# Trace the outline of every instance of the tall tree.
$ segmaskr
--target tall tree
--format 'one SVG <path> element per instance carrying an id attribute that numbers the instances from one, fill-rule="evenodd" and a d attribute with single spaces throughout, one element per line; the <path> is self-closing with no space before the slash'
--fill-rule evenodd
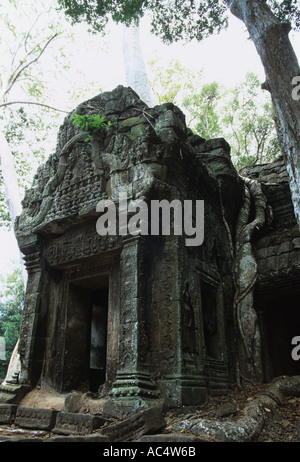
<path id="1" fill-rule="evenodd" d="M 37 71 L 37 65 L 46 51 L 61 32 L 55 29 L 55 25 L 50 19 L 51 8 L 45 8 L 40 4 L 38 10 L 25 11 L 17 1 L 9 0 L 8 8 L 0 14 L 4 39 L 0 42 L 3 59 L 0 70 L 1 77 L 0 84 L 0 103 L 1 115 L 0 120 L 1 124 L 0 137 L 0 157 L 2 173 L 5 187 L 5 196 L 8 207 L 11 223 L 14 224 L 16 216 L 20 214 L 22 194 L 19 187 L 13 152 L 7 138 L 7 113 L 5 109 L 14 105 L 22 106 L 28 104 L 40 107 L 46 105 L 42 97 L 42 83 Z M 23 19 L 22 27 L 17 26 L 15 22 L 18 17 Z M 13 16 L 15 21 L 11 21 Z"/>
<path id="2" fill-rule="evenodd" d="M 67 83 L 68 67 L 73 56 L 66 56 L 65 48 L 74 43 L 71 30 L 62 13 L 57 10 L 56 0 L 50 2 L 29 0 L 24 3 L 19 0 L 7 0 L 0 4 L 0 24 L 1 28 L 0 51 L 1 56 L 0 69 L 0 161 L 1 165 L 0 178 L 0 227 L 12 228 L 16 216 L 20 214 L 24 187 L 30 185 L 34 172 L 39 164 L 50 154 L 49 145 L 55 150 L 55 137 L 63 115 L 68 112 L 67 106 L 74 107 L 74 103 L 90 96 L 99 91 L 99 82 L 95 83 L 89 79 L 88 89 L 79 87 L 83 83 L 72 83 L 77 70 L 75 59 L 72 68 L 73 74 Z M 68 83 L 64 93 L 64 104 L 59 98 L 62 92 L 55 87 L 53 96 L 51 92 L 51 82 L 56 82 L 58 75 L 62 76 L 61 86 Z M 19 366 L 17 349 L 16 345 L 7 373 L 8 379 Z M 23 281 L 26 285 L 27 274 L 22 264 Z M 49 103 L 50 100 L 60 101 L 61 107 L 52 107 L 57 103 Z"/>
<path id="3" fill-rule="evenodd" d="M 268 2 L 262 0 L 244 1 L 235 0 L 226 2 L 234 15 L 244 22 L 259 55 L 265 71 L 266 79 L 263 87 L 269 91 L 271 95 L 276 115 L 277 132 L 285 159 L 290 185 L 295 214 L 300 225 L 300 102 L 294 99 L 292 93 L 292 83 L 295 76 L 300 75 L 300 70 L 298 62 L 288 36 L 293 24 L 287 20 L 294 21 L 294 25 L 299 29 L 300 23 L 300 8 L 297 0 L 276 1 Z"/>
<path id="4" fill-rule="evenodd" d="M 48 106 L 43 99 L 43 83 L 37 66 L 46 52 L 62 31 L 55 27 L 58 23 L 52 20 L 53 8 L 45 5 L 42 0 L 38 5 L 26 3 L 26 8 L 17 0 L 8 0 L 5 5 L 0 5 L 0 20 L 2 35 L 0 43 L 2 60 L 0 66 L 0 158 L 2 178 L 5 189 L 4 195 L 8 210 L 8 218 L 12 226 L 16 218 L 21 212 L 22 191 L 19 184 L 14 153 L 7 136 L 9 123 L 7 119 L 7 107 L 30 105 L 39 108 Z M 17 341 L 8 369 L 6 379 L 10 378 L 19 367 L 18 344 Z M 27 280 L 27 274 L 24 268 L 21 252 L 20 257 L 24 287 Z M 3 207 L 1 203 L 1 218 L 3 218 Z"/>
<path id="5" fill-rule="evenodd" d="M 139 32 L 139 26 L 134 24 L 129 26 L 123 24 L 123 54 L 125 69 L 125 76 L 127 85 L 131 87 L 141 98 L 147 105 L 152 106 L 152 98 L 150 85 L 148 79 L 140 43 Z"/>
<path id="6" fill-rule="evenodd" d="M 135 21 L 116 21 L 123 22 L 123 33 L 122 46 L 124 62 L 126 84 L 136 91 L 142 100 L 148 105 L 152 106 L 152 97 L 150 85 L 148 79 L 144 60 L 140 42 L 140 26 L 138 20 L 138 15 L 134 15 Z M 57 2 L 67 8 L 66 13 L 67 17 L 71 18 L 73 23 L 81 22 L 84 19 L 88 24 L 92 26 L 92 32 L 102 32 L 107 22 L 108 16 L 105 15 L 110 12 L 102 2 L 97 2 L 92 5 L 89 1 L 83 3 L 80 1 L 70 2 L 59 1 Z M 93 7 L 97 10 L 96 19 L 89 13 L 93 11 Z M 130 5 L 126 6 L 130 9 Z M 113 7 L 114 2 L 111 2 Z"/>
<path id="7" fill-rule="evenodd" d="M 300 224 L 300 100 L 292 97 L 294 77 L 300 75 L 298 61 L 289 39 L 289 33 L 292 28 L 300 30 L 300 9 L 298 0 L 205 0 L 201 1 L 189 0 L 118 0 L 114 1 L 110 0 L 81 1 L 77 0 L 59 0 L 60 4 L 75 22 L 86 21 L 96 30 L 103 31 L 110 17 L 117 22 L 122 22 L 129 26 L 132 22 L 136 23 L 148 11 L 152 17 L 152 30 L 166 42 L 171 42 L 183 39 L 194 39 L 200 40 L 214 33 L 218 32 L 228 24 L 227 13 L 229 11 L 244 23 L 260 57 L 265 70 L 266 80 L 264 86 L 271 94 L 276 115 L 278 135 L 285 158 L 287 170 L 289 176 L 291 193 L 296 217 Z"/>
<path id="8" fill-rule="evenodd" d="M 4 194 L 10 222 L 13 227 L 16 218 L 21 212 L 22 189 L 19 184 L 14 151 L 12 144 L 16 145 L 14 137 L 7 136 L 10 131 L 9 108 L 15 107 L 19 108 L 25 105 L 38 108 L 55 109 L 46 104 L 44 97 L 45 87 L 39 64 L 44 55 L 54 42 L 63 32 L 59 27 L 56 13 L 53 7 L 40 2 L 37 7 L 34 3 L 27 4 L 25 9 L 17 0 L 9 0 L 5 8 L 1 5 L 0 18 L 1 28 L 3 32 L 0 44 L 2 60 L 0 66 L 0 157 L 2 180 L 4 184 Z M 23 265 L 21 254 L 20 259 L 23 272 L 24 284 L 26 284 L 27 275 Z"/>

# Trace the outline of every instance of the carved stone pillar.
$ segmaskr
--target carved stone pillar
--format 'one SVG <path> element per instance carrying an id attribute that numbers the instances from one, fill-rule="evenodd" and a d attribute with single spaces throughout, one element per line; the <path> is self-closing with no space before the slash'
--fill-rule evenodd
<path id="1" fill-rule="evenodd" d="M 207 383 L 204 373 L 204 344 L 201 324 L 199 278 L 199 274 L 194 266 L 194 262 L 187 252 L 182 237 L 172 236 L 165 241 L 157 262 L 157 288 L 152 298 L 153 308 L 153 335 L 158 338 L 154 342 L 155 355 L 154 360 L 160 376 L 158 385 L 167 407 L 179 407 L 183 405 L 193 405 L 205 401 L 207 394 Z"/>
<path id="2" fill-rule="evenodd" d="M 120 263 L 120 317 L 119 340 L 119 352 L 118 369 L 115 381 L 110 396 L 113 398 L 120 397 L 131 398 L 137 397 L 146 399 L 158 397 L 158 392 L 155 386 L 151 381 L 147 364 L 147 354 L 149 350 L 149 314 L 147 311 L 147 269 L 147 242 L 142 236 L 127 236 L 124 240 L 124 246 L 121 254 Z"/>
<path id="3" fill-rule="evenodd" d="M 31 385 L 35 385 L 39 378 L 42 366 L 43 354 L 44 349 L 41 341 L 44 330 L 41 322 L 45 311 L 43 307 L 42 299 L 43 293 L 42 287 L 44 283 L 45 275 L 42 270 L 41 251 L 40 244 L 37 236 L 31 236 L 29 240 L 21 247 L 24 257 L 25 264 L 28 274 L 27 288 L 25 297 L 20 335 L 19 348 L 19 352 L 21 365 L 20 380 L 20 384 Z"/>

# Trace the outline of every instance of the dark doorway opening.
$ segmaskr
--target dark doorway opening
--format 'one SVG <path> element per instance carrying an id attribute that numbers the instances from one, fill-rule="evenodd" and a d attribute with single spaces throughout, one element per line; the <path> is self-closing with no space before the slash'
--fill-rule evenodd
<path id="1" fill-rule="evenodd" d="M 90 345 L 89 372 L 89 387 L 90 391 L 95 392 L 98 390 L 99 386 L 105 382 L 106 368 L 107 331 L 108 298 L 108 286 L 99 290 L 94 291 L 92 295 L 91 320 Z"/>
<path id="2" fill-rule="evenodd" d="M 281 375 L 300 375 L 300 360 L 295 361 L 292 357 L 292 352 L 293 348 L 292 341 L 293 338 L 300 335 L 300 320 L 299 293 L 291 293 L 272 298 L 264 303 L 261 310 L 262 318 L 261 322 L 263 331 L 263 352 L 265 371 L 265 380 L 268 381 Z"/>
<path id="3" fill-rule="evenodd" d="M 66 348 L 64 374 L 64 389 L 79 389 L 97 392 L 100 386 L 106 382 L 107 337 L 108 312 L 109 300 L 109 275 L 101 275 L 96 277 L 90 277 L 71 281 L 69 285 L 68 310 L 68 317 L 66 335 Z"/>

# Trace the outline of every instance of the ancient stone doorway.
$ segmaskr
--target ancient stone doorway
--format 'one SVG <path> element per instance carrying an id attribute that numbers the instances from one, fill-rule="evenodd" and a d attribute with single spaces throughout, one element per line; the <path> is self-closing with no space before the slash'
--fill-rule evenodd
<path id="1" fill-rule="evenodd" d="M 90 352 L 89 377 L 89 389 L 93 392 L 97 392 L 100 385 L 101 385 L 105 382 L 106 368 L 107 333 L 108 302 L 108 286 L 97 290 L 93 291 L 92 298 L 91 329 Z"/>
<path id="2" fill-rule="evenodd" d="M 293 351 L 292 339 L 300 334 L 299 328 L 300 324 L 299 293 L 290 291 L 290 293 L 281 293 L 277 296 L 273 296 L 267 299 L 261 306 L 260 314 L 261 318 L 263 350 L 264 369 L 265 380 L 269 381 L 276 377 L 283 375 L 300 375 L 300 359 L 295 361 L 292 357 L 292 349 Z"/>
<path id="3" fill-rule="evenodd" d="M 101 276 L 78 279 L 69 283 L 68 306 L 68 316 L 66 338 L 66 356 L 64 385 L 70 388 L 79 388 L 93 392 L 97 392 L 100 385 L 104 384 L 106 377 L 107 349 L 107 331 L 109 296 L 109 279 L 108 275 L 101 275 Z"/>

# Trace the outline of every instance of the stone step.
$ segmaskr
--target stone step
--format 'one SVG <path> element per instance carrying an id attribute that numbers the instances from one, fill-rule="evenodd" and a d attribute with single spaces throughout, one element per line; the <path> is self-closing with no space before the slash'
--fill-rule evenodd
<path id="1" fill-rule="evenodd" d="M 18 427 L 40 430 L 45 430 L 49 431 L 53 429 L 55 425 L 58 411 L 52 409 L 30 408 L 31 407 L 18 406 L 14 422 Z"/>
<path id="2" fill-rule="evenodd" d="M 156 407 L 148 408 L 130 416 L 122 421 L 115 423 L 108 419 L 96 415 L 88 414 L 63 412 L 51 409 L 35 408 L 29 408 L 24 406 L 11 404 L 0 404 L 0 441 L 13 440 L 24 438 L 27 442 L 31 438 L 53 441 L 72 441 L 68 438 L 74 437 L 73 441 L 81 441 L 80 437 L 88 437 L 91 442 L 122 442 L 138 440 L 142 436 L 146 434 L 151 434 L 163 429 L 166 423 L 160 409 Z M 86 439 L 82 439 L 82 441 L 89 441 Z"/>
<path id="3" fill-rule="evenodd" d="M 0 425 L 11 425 L 13 424 L 19 428 L 46 431 L 63 435 L 80 434 L 82 435 L 91 434 L 94 430 L 99 429 L 106 423 L 110 423 L 112 420 L 98 416 L 89 414 L 62 412 L 51 409 L 35 408 L 12 404 L 4 403 L 6 404 L 0 404 Z"/>
<path id="4" fill-rule="evenodd" d="M 100 435 L 99 433 L 88 435 L 68 435 L 61 436 L 53 435 L 47 431 L 23 429 L 18 428 L 14 429 L 9 427 L 2 427 L 0 430 L 0 442 L 63 442 L 69 443 L 70 442 L 91 442 L 104 443 L 109 442 L 108 436 Z"/>
<path id="5" fill-rule="evenodd" d="M 88 414 L 75 413 L 63 412 L 58 412 L 56 420 L 55 425 L 52 431 L 55 433 L 64 435 L 79 434 L 88 434 L 92 433 L 96 429 L 98 429 L 104 425 L 107 420 L 99 416 Z"/>

